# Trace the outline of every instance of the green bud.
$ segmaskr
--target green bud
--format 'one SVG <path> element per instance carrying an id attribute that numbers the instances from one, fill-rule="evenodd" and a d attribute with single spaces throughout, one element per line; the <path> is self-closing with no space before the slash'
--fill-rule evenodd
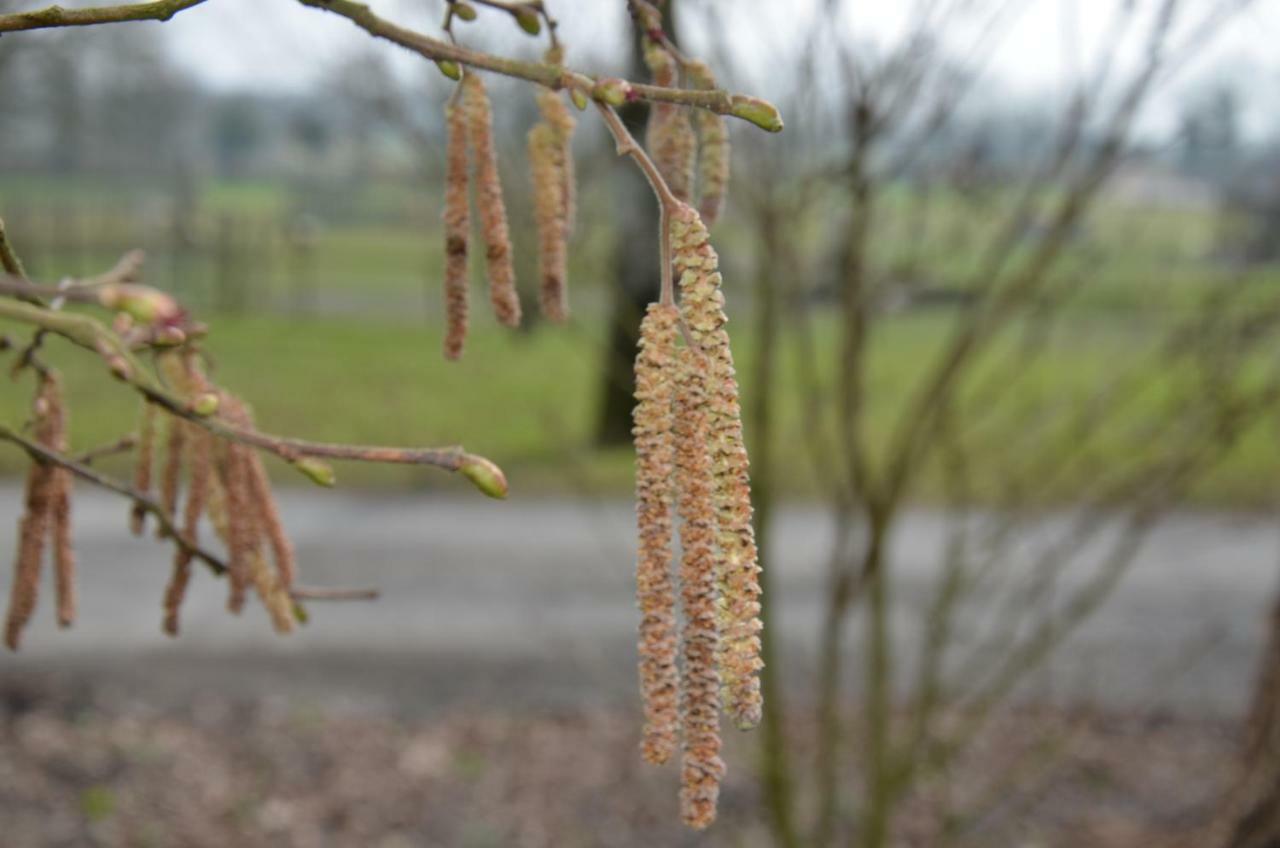
<path id="1" fill-rule="evenodd" d="M 309 615 L 303 605 L 296 600 L 292 600 L 292 610 L 294 619 L 299 623 L 304 625 L 309 623 Z"/>
<path id="2" fill-rule="evenodd" d="M 625 81 L 615 78 L 607 78 L 598 81 L 593 88 L 592 96 L 596 99 L 616 107 L 621 106 L 626 103 L 629 86 Z"/>
<path id="3" fill-rule="evenodd" d="M 451 60 L 437 60 L 435 64 L 442 74 L 452 80 L 456 81 L 461 79 L 462 74 L 460 66 L 455 62 Z"/>
<path id="4" fill-rule="evenodd" d="M 475 20 L 477 16 L 477 12 L 474 7 L 464 2 L 452 2 L 452 13 L 464 21 L 470 22 Z"/>
<path id="5" fill-rule="evenodd" d="M 196 396 L 190 401 L 190 408 L 193 413 L 202 417 L 207 417 L 216 413 L 220 404 L 219 396 L 215 393 L 207 392 Z"/>
<path id="6" fill-rule="evenodd" d="M 164 292 L 147 286 L 131 284 L 114 284 L 101 287 L 98 291 L 98 302 L 106 308 L 126 313 L 141 323 L 147 324 L 174 319 L 181 315 L 181 309 L 173 298 Z"/>
<path id="7" fill-rule="evenodd" d="M 500 468 L 488 459 L 468 454 L 457 470 L 466 477 L 482 492 L 490 497 L 504 500 L 508 493 L 508 484 L 504 474 Z"/>
<path id="8" fill-rule="evenodd" d="M 780 132 L 784 126 L 780 113 L 777 108 L 770 103 L 758 98 L 741 95 L 733 95 L 731 102 L 731 114 L 748 121 L 770 132 Z"/>
<path id="9" fill-rule="evenodd" d="M 302 457 L 292 463 L 294 467 L 305 475 L 318 485 L 326 487 L 334 487 L 336 480 L 336 475 L 332 467 L 327 463 L 313 457 Z"/>
<path id="10" fill-rule="evenodd" d="M 518 24 L 522 30 L 531 35 L 538 35 L 541 30 L 541 23 L 537 13 L 526 7 L 521 7 L 513 13 Z"/>
<path id="11" fill-rule="evenodd" d="M 579 111 L 585 110 L 588 105 L 588 96 L 584 91 L 578 88 L 570 88 L 570 97 L 573 103 Z"/>

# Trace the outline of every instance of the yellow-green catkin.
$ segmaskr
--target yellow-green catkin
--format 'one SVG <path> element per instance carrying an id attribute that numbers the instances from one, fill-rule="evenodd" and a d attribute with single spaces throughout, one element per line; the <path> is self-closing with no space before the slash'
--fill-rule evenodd
<path id="1" fill-rule="evenodd" d="M 717 522 L 711 470 L 709 408 L 711 401 L 707 394 L 708 364 L 700 349 L 685 347 L 679 354 L 674 426 L 676 475 L 681 546 L 680 584 L 684 622 L 682 644 L 681 709 L 683 744 L 680 799 L 683 822 L 696 829 L 706 828 L 715 818 L 720 784 L 725 768 L 721 755 L 720 721 L 721 683 L 718 667 L 718 619 L 716 550 Z"/>
<path id="2" fill-rule="evenodd" d="M 444 342 L 444 356 L 451 360 L 458 360 L 463 353 L 468 327 L 469 297 L 468 258 L 468 245 L 470 233 L 467 114 L 462 103 L 451 101 L 446 107 L 447 134 L 445 203 L 443 216 L 445 243 L 444 305 L 446 318 L 446 332 Z M 453 100 L 464 93 L 459 91 Z"/>
<path id="3" fill-rule="evenodd" d="M 576 218 L 576 167 L 572 147 L 573 134 L 576 127 L 576 120 L 560 92 L 548 90 L 540 90 L 537 96 L 537 102 L 543 121 L 552 129 L 557 153 L 556 164 L 559 171 L 562 187 L 561 199 L 562 203 L 561 215 L 566 238 L 570 238 L 574 230 Z"/>
<path id="4" fill-rule="evenodd" d="M 717 221 L 723 209 L 730 175 L 730 152 L 727 123 L 722 115 L 703 109 L 693 111 L 693 122 L 698 141 L 697 178 L 697 207 L 705 225 L 709 228 Z M 716 82 L 710 68 L 702 61 L 689 61 L 684 68 L 691 86 L 700 89 L 716 89 Z"/>
<path id="5" fill-rule="evenodd" d="M 679 311 L 673 304 L 651 304 L 640 328 L 640 348 L 635 365 L 636 401 L 633 431 L 636 455 L 636 502 L 638 531 L 637 600 L 641 615 L 639 634 L 639 675 L 645 721 L 641 746 L 644 759 L 652 764 L 664 764 L 676 750 L 679 715 L 678 639 L 675 611 L 675 589 L 672 572 L 672 519 L 674 475 L 674 404 L 677 381 L 677 340 Z"/>
<path id="6" fill-rule="evenodd" d="M 206 508 L 211 481 L 212 468 L 213 436 L 202 428 L 193 428 L 187 443 L 188 484 L 180 531 L 190 545 L 199 544 L 199 521 Z M 191 576 L 193 555 L 188 547 L 179 546 L 176 551 L 170 580 L 165 590 L 163 629 L 165 633 L 174 636 L 178 635 L 180 610 Z"/>
<path id="7" fill-rule="evenodd" d="M 646 144 L 649 154 L 675 197 L 687 202 L 692 194 L 697 153 L 697 140 L 685 107 L 673 103 L 657 102 L 651 105 L 646 134 Z M 675 87 L 679 80 L 679 71 L 675 58 L 660 44 L 646 37 L 643 50 L 646 63 L 650 70 L 654 84 L 665 87 Z"/>
<path id="8" fill-rule="evenodd" d="M 760 600 L 759 567 L 752 523 L 748 458 L 743 437 L 737 385 L 726 325 L 717 255 L 709 242 L 707 231 L 696 211 L 686 205 L 671 216 L 671 235 L 676 271 L 680 279 L 682 319 L 692 341 L 706 357 L 708 372 L 708 417 L 713 459 L 714 488 L 717 517 L 721 591 L 720 622 L 721 641 L 719 662 L 727 711 L 737 726 L 746 729 L 759 723 L 762 707 L 759 680 L 760 661 Z"/>
<path id="9" fill-rule="evenodd" d="M 485 244 L 490 299 L 497 320 L 509 328 L 520 324 L 521 310 L 516 288 L 509 229 L 502 191 L 492 125 L 492 110 L 483 82 L 476 72 L 467 72 L 462 80 L 470 146 L 475 160 L 476 201 L 481 223 L 481 231 Z"/>

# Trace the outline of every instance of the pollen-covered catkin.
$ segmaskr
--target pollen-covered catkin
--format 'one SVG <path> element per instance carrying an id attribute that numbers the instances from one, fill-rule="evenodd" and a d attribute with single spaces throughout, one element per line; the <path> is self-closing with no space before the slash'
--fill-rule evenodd
<path id="1" fill-rule="evenodd" d="M 563 216 L 563 183 L 556 163 L 557 151 L 553 132 L 547 123 L 538 123 L 528 132 L 528 151 L 533 187 L 536 226 L 538 235 L 540 288 L 539 301 L 542 314 L 551 321 L 561 323 L 567 319 L 566 277 L 567 273 L 567 247 Z"/>
<path id="2" fill-rule="evenodd" d="M 697 152 L 697 141 L 686 108 L 677 104 L 660 102 L 652 104 L 646 132 L 646 148 L 674 196 L 682 201 L 688 201 L 692 193 Z M 678 69 L 675 60 L 665 48 L 650 39 L 645 39 L 644 55 L 655 85 L 674 87 L 678 81 Z"/>
<path id="3" fill-rule="evenodd" d="M 720 782 L 726 768 L 720 756 L 720 678 L 717 668 L 718 641 L 716 551 L 717 524 L 712 487 L 707 387 L 707 364 L 700 350 L 685 347 L 680 351 L 675 410 L 675 460 L 682 555 L 680 569 L 681 591 L 684 618 L 681 693 L 683 744 L 681 771 L 681 810 L 684 823 L 696 829 L 706 828 L 715 818 Z"/>
<path id="4" fill-rule="evenodd" d="M 722 115 L 705 109 L 698 109 L 692 114 L 698 142 L 698 156 L 697 207 L 706 227 L 710 228 L 718 219 L 723 209 L 730 175 L 730 152 L 727 123 Z M 691 87 L 702 89 L 716 89 L 716 83 L 710 68 L 702 61 L 691 61 L 685 65 Z"/>
<path id="5" fill-rule="evenodd" d="M 484 84 L 477 72 L 467 72 L 462 80 L 470 146 L 475 158 L 476 200 L 485 244 L 490 299 L 497 320 L 509 328 L 520 324 L 521 310 L 516 288 L 509 229 L 500 179 L 492 125 L 492 110 Z"/>
<path id="6" fill-rule="evenodd" d="M 446 108 L 447 133 L 445 204 L 444 213 L 445 259 L 444 302 L 447 325 L 444 343 L 444 357 L 455 361 L 462 356 L 468 328 L 469 294 L 468 261 L 468 243 L 470 232 L 467 113 L 464 106 L 458 102 L 450 102 Z"/>
<path id="7" fill-rule="evenodd" d="M 737 727 L 746 729 L 759 723 L 762 708 L 759 679 L 760 661 L 760 603 L 759 568 L 752 524 L 748 458 L 743 437 L 737 385 L 729 343 L 717 256 L 697 212 L 686 205 L 671 216 L 671 233 L 676 270 L 680 277 L 682 317 L 692 340 L 706 357 L 708 372 L 708 409 L 720 554 L 720 580 L 723 596 L 720 613 L 721 648 L 719 661 L 727 710 Z"/>
<path id="8" fill-rule="evenodd" d="M 159 412 L 155 406 L 144 400 L 141 411 L 133 479 L 133 489 L 142 494 L 150 494 L 155 442 L 156 423 Z M 138 503 L 131 508 L 130 522 L 131 530 L 134 535 L 141 535 L 145 529 L 146 510 Z"/>
<path id="9" fill-rule="evenodd" d="M 672 572 L 672 523 L 674 455 L 674 400 L 676 387 L 678 308 L 668 304 L 651 304 L 640 328 L 640 349 L 635 365 L 636 399 L 633 430 L 636 454 L 636 502 L 638 531 L 637 600 L 641 615 L 639 637 L 639 674 L 645 721 L 642 743 L 643 758 L 653 764 L 665 763 L 676 750 L 678 722 L 678 640 L 675 612 L 675 590 Z"/>

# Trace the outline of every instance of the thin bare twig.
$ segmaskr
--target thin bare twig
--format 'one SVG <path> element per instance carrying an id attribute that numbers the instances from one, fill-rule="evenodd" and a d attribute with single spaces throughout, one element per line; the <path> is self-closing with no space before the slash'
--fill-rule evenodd
<path id="1" fill-rule="evenodd" d="M 153 2 L 79 9 L 69 9 L 54 5 L 38 10 L 0 15 L 0 33 L 50 28 L 71 27 L 147 20 L 166 21 L 183 10 L 202 4 L 206 0 L 157 0 Z"/>

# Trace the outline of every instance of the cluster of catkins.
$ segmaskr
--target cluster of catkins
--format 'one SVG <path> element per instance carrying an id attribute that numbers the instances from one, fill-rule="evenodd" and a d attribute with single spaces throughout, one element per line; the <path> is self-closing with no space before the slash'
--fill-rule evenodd
<path id="1" fill-rule="evenodd" d="M 729 178 L 730 154 L 727 129 L 724 116 L 702 109 L 690 110 L 675 103 L 657 102 L 652 105 L 646 131 L 646 146 L 652 159 L 675 197 L 683 202 L 694 203 L 707 227 L 712 226 L 718 219 L 723 207 Z M 675 56 L 659 37 L 660 16 L 645 23 L 647 33 L 643 45 L 645 61 L 655 84 L 665 87 L 679 87 L 682 81 L 688 87 L 698 89 L 716 89 L 716 81 L 710 69 L 704 62 Z"/>
<path id="2" fill-rule="evenodd" d="M 447 145 L 444 220 L 445 248 L 444 304 L 447 323 L 443 354 L 452 361 L 461 357 L 465 343 L 469 313 L 468 248 L 471 231 L 469 190 L 473 182 L 485 255 L 490 300 L 496 319 L 508 328 L 520 325 L 521 307 L 516 288 L 510 236 L 493 134 L 491 105 L 481 75 L 470 70 L 463 72 L 457 89 L 446 106 Z M 575 213 L 575 186 L 571 139 L 575 121 L 559 93 L 546 88 L 536 95 L 541 119 L 528 133 L 528 153 L 533 185 L 538 236 L 541 313 L 550 320 L 563 323 L 568 317 L 567 288 L 567 245 Z M 560 62 L 558 49 L 548 56 L 548 61 Z"/>
<path id="3" fill-rule="evenodd" d="M 163 630 L 175 636 L 179 628 L 179 613 L 190 578 L 201 519 L 206 516 L 227 551 L 228 609 L 237 613 L 242 610 L 250 587 L 258 595 L 277 632 L 290 633 L 299 614 L 291 593 L 296 571 L 294 551 L 284 529 L 259 452 L 239 442 L 217 436 L 201 425 L 146 402 L 141 413 L 138 450 L 134 470 L 134 489 L 145 496 L 157 487 L 159 504 L 189 544 L 176 547 L 171 576 L 164 595 Z M 192 351 L 161 353 L 157 363 L 168 384 L 189 403 L 206 405 L 211 414 L 236 427 L 252 430 L 252 415 L 244 403 L 232 395 L 211 385 Z M 140 505 L 133 506 L 131 524 L 134 534 L 144 533 L 147 510 Z M 179 504 L 185 471 L 185 498 L 179 520 Z M 154 474 L 156 457 L 162 459 L 158 475 Z M 161 526 L 156 532 L 163 538 L 166 529 Z"/>
<path id="4" fill-rule="evenodd" d="M 17 555 L 5 626 L 5 644 L 11 651 L 19 648 L 23 631 L 35 610 L 46 545 L 51 542 L 54 557 L 57 619 L 60 626 L 69 627 L 74 621 L 76 611 L 75 576 L 76 564 L 70 529 L 71 473 L 63 467 L 34 459 L 26 477 L 24 514 L 19 518 Z M 64 453 L 67 447 L 67 415 L 60 378 L 54 371 L 41 371 L 32 411 L 34 441 L 51 452 Z"/>
<path id="5" fill-rule="evenodd" d="M 674 753 L 678 734 L 683 736 L 681 808 L 684 821 L 697 829 L 713 821 L 724 765 L 720 757 L 719 715 L 722 707 L 740 729 L 749 729 L 761 720 L 759 567 L 753 533 L 747 456 L 743 439 L 737 386 L 727 333 L 717 258 L 698 212 L 686 204 L 670 220 L 675 263 L 680 276 L 680 305 L 652 303 L 643 321 L 636 369 L 635 448 L 639 546 L 637 592 L 640 609 L 640 677 L 645 716 L 642 751 L 646 760 L 661 765 Z M 680 517 L 679 591 L 684 629 L 677 633 L 676 584 L 671 570 L 673 513 Z"/>
<path id="6" fill-rule="evenodd" d="M 647 151 L 680 204 L 665 220 L 680 291 L 679 307 L 669 302 L 651 304 L 642 322 L 636 377 L 634 424 L 639 545 L 637 595 L 640 608 L 640 681 L 645 717 L 642 748 L 644 759 L 657 765 L 668 761 L 682 737 L 681 812 L 686 825 L 701 829 L 713 822 L 724 765 L 721 758 L 720 715 L 722 708 L 740 729 L 752 728 L 761 720 L 759 567 L 754 538 L 748 464 L 717 257 L 706 230 L 723 206 L 729 166 L 728 138 L 722 117 L 700 109 L 691 117 L 685 107 L 660 102 L 652 107 L 646 138 Z M 687 83 L 696 87 L 715 87 L 705 64 L 676 57 L 660 34 L 660 17 L 645 21 L 644 55 L 656 85 L 678 86 L 682 69 Z M 680 518 L 680 561 L 677 581 L 672 572 L 673 517 Z M 683 627 L 677 629 L 677 582 Z M 643 3 L 635 5 L 641 13 L 657 14 Z"/>

